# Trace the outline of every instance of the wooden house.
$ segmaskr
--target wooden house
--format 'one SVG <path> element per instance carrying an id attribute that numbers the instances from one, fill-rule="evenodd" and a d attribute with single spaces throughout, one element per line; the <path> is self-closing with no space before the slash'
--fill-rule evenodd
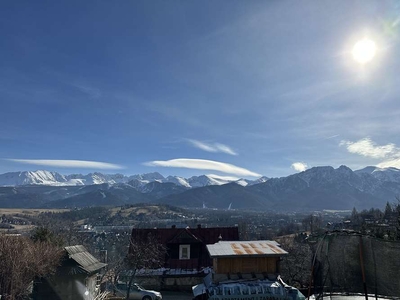
<path id="1" fill-rule="evenodd" d="M 256 274 L 263 274 L 264 277 L 269 276 L 274 277 L 280 273 L 280 259 L 289 253 L 283 250 L 276 241 L 262 240 L 260 241 L 220 241 L 217 243 L 207 245 L 207 249 L 211 258 L 213 259 L 213 265 L 214 273 L 218 278 L 218 275 L 226 276 L 230 278 L 233 276 L 256 277 Z"/>
<path id="2" fill-rule="evenodd" d="M 64 256 L 60 265 L 54 275 L 45 278 L 41 278 L 35 281 L 33 289 L 33 299 L 40 300 L 44 299 L 61 300 L 73 300 L 86 299 L 84 300 L 94 299 L 99 292 L 99 282 L 97 282 L 99 271 L 107 265 L 100 262 L 88 252 L 84 246 L 80 245 L 66 247 L 64 249 Z"/>
<path id="3" fill-rule="evenodd" d="M 138 240 L 143 241 L 151 234 L 160 244 L 164 245 L 167 250 L 165 258 L 164 267 L 174 269 L 199 269 L 212 266 L 212 261 L 207 250 L 207 244 L 211 244 L 216 243 L 221 240 L 239 241 L 239 233 L 237 227 L 226 227 L 204 228 L 199 225 L 195 228 L 177 228 L 174 226 L 171 228 L 139 229 L 133 228 L 131 237 L 132 241 Z"/>

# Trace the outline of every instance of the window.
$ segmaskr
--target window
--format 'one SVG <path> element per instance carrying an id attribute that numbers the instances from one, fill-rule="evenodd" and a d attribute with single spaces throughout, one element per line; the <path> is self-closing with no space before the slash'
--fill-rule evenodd
<path id="1" fill-rule="evenodd" d="M 190 245 L 180 245 L 179 248 L 179 259 L 190 259 Z"/>

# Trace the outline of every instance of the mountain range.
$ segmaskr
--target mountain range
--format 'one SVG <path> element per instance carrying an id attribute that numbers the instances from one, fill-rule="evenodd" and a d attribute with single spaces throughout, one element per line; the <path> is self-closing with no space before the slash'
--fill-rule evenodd
<path id="1" fill-rule="evenodd" d="M 105 174 L 97 172 L 84 175 L 80 174 L 63 175 L 59 173 L 42 170 L 36 171 L 10 172 L 0 175 L 0 186 L 42 185 L 53 186 L 76 186 L 100 184 L 106 183 L 110 184 L 125 183 L 130 183 L 139 187 L 143 186 L 151 182 L 171 183 L 188 188 L 192 188 L 213 185 L 220 185 L 232 182 L 236 182 L 241 185 L 245 186 L 267 181 L 268 177 L 262 177 L 256 180 L 239 179 L 234 177 L 214 175 L 212 174 L 208 175 L 194 176 L 189 178 L 185 178 L 177 176 L 168 176 L 166 178 L 157 172 L 128 176 L 121 174 Z"/>
<path id="2" fill-rule="evenodd" d="M 115 206 L 138 203 L 162 203 L 191 208 L 246 209 L 281 211 L 298 211 L 328 209 L 350 209 L 354 207 L 361 209 L 374 207 L 383 208 L 387 201 L 392 202 L 400 195 L 400 170 L 395 168 L 386 168 L 368 167 L 355 171 L 343 165 L 337 168 L 327 167 L 315 167 L 286 177 L 276 178 L 262 177 L 254 181 L 214 175 L 204 175 L 187 178 L 172 176 L 165 177 L 156 172 L 147 174 L 127 176 L 120 174 L 111 175 L 99 173 L 64 175 L 54 172 L 44 171 L 7 173 L 0 175 L 0 207 L 31 208 L 45 207 L 50 208 L 68 208 L 101 205 Z"/>

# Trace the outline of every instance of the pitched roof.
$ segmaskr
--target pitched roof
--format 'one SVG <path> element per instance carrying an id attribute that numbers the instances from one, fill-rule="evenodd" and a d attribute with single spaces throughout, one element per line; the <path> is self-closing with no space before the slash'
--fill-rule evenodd
<path id="1" fill-rule="evenodd" d="M 69 246 L 64 248 L 65 249 L 67 253 L 69 258 L 75 261 L 84 272 L 91 273 L 97 271 L 106 266 L 106 264 L 104 263 L 99 262 L 93 255 L 88 252 L 86 248 L 82 245 L 77 245 L 73 246 Z"/>
<path id="2" fill-rule="evenodd" d="M 238 242 L 230 241 L 221 241 L 217 243 L 207 245 L 207 249 L 209 252 L 211 257 L 220 257 L 255 256 L 281 256 L 289 253 L 282 249 L 278 243 L 274 241 L 264 240 L 259 241 L 242 241 Z"/>
<path id="3" fill-rule="evenodd" d="M 195 240 L 199 241 L 205 244 L 210 244 L 218 242 L 222 237 L 222 240 L 228 240 L 232 241 L 239 240 L 239 236 L 238 227 L 219 227 L 209 228 L 197 227 L 195 228 L 161 228 L 149 229 L 133 228 L 131 238 L 134 240 L 146 240 L 149 234 L 158 240 L 159 243 L 166 245 L 172 243 L 178 242 L 180 236 L 185 236 L 185 232 Z"/>

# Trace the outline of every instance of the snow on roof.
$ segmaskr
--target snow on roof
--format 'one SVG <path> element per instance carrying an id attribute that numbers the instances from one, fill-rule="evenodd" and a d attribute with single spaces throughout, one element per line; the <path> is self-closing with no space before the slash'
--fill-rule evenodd
<path id="1" fill-rule="evenodd" d="M 218 257 L 241 256 L 279 256 L 286 255 L 289 253 L 279 247 L 281 246 L 275 241 L 265 240 L 258 241 L 221 241 L 214 244 L 206 245 L 211 257 Z"/>

